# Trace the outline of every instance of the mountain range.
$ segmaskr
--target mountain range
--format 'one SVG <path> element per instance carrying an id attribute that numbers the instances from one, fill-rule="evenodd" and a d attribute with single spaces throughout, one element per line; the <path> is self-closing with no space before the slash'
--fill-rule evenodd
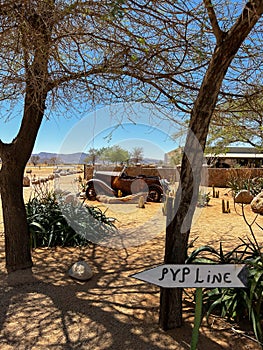
<path id="1" fill-rule="evenodd" d="M 39 163 L 43 163 L 46 162 L 50 163 L 51 158 L 55 158 L 57 159 L 57 163 L 70 164 L 82 164 L 86 163 L 85 160 L 87 158 L 88 154 L 83 152 L 79 152 L 70 154 L 61 154 L 45 152 L 41 152 L 37 154 L 32 154 L 32 156 L 38 156 L 39 158 Z M 159 163 L 161 159 L 145 158 L 144 158 L 142 162 L 142 163 L 147 164 Z"/>

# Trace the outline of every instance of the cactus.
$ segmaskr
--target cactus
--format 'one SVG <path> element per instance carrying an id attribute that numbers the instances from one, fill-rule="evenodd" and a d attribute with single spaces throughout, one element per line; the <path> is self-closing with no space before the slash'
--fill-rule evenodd
<path id="1" fill-rule="evenodd" d="M 227 200 L 227 206 L 226 207 L 227 213 L 231 213 L 230 212 L 229 200 Z"/>
<path id="2" fill-rule="evenodd" d="M 212 187 L 213 193 L 212 197 L 215 198 L 219 198 L 219 190 L 217 191 L 214 186 L 214 184 Z"/>
<path id="3" fill-rule="evenodd" d="M 222 201 L 222 213 L 225 213 L 225 202 L 223 198 Z"/>
<path id="4" fill-rule="evenodd" d="M 222 213 L 230 213 L 229 199 L 228 201 L 227 199 L 226 203 L 224 199 L 222 199 Z"/>

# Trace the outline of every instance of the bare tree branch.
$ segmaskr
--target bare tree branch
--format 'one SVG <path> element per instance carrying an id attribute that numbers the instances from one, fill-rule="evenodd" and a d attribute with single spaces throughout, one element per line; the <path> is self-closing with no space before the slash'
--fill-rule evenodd
<path id="1" fill-rule="evenodd" d="M 214 10 L 214 7 L 211 0 L 204 0 L 204 4 L 208 14 L 214 34 L 216 38 L 217 45 L 219 45 L 223 39 L 225 32 L 222 31 L 218 23 L 216 14 Z"/>

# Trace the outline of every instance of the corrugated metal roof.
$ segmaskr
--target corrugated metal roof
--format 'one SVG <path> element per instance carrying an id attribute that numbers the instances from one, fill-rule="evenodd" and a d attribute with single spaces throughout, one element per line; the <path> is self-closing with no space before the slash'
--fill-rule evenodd
<path id="1" fill-rule="evenodd" d="M 208 154 L 204 156 L 207 158 L 211 157 L 220 158 L 244 158 L 259 159 L 263 159 L 263 152 L 262 154 L 250 153 L 226 153 L 224 154 L 220 153 L 222 154 L 216 154 L 218 155 L 212 154 Z"/>

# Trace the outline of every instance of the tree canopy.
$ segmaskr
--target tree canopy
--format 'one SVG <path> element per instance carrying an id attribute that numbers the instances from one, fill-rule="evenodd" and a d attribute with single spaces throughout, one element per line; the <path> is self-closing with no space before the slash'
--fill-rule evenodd
<path id="1" fill-rule="evenodd" d="M 61 1 L 47 0 L 38 2 L 30 1 L 5 1 L 1 3 L 2 25 L 1 64 L 3 68 L 0 73 L 1 101 L 5 101 L 5 107 L 1 113 L 3 118 L 8 119 L 23 109 L 23 96 L 30 74 L 34 76 L 33 66 L 35 54 L 41 51 L 37 49 L 42 41 L 42 53 L 45 45 L 46 52 L 45 57 L 48 62 L 44 84 L 47 97 L 45 104 L 45 116 L 49 117 L 59 111 L 64 113 L 73 106 L 80 108 L 95 106 L 99 103 L 108 103 L 112 101 L 134 100 L 154 102 L 175 110 L 180 114 L 173 114 L 173 119 L 179 119 L 190 113 L 216 44 L 217 40 L 213 33 L 214 28 L 222 36 L 230 30 L 231 26 L 237 20 L 245 4 L 233 1 L 216 3 L 192 1 L 158 2 L 115 1 L 111 2 Z M 252 95 L 256 88 L 259 95 L 261 91 L 262 41 L 261 18 L 257 25 L 249 35 L 232 61 L 220 90 L 218 105 L 225 107 L 230 97 L 234 99 Z M 216 14 L 216 19 L 210 24 L 212 13 Z M 251 95 L 243 83 L 250 86 Z M 42 21 L 42 26 L 36 26 Z M 10 110 L 6 112 L 9 104 Z"/>
<path id="2" fill-rule="evenodd" d="M 220 106 L 214 113 L 211 124 L 208 141 L 208 146 L 210 150 L 212 149 L 216 152 L 220 152 L 225 148 L 234 143 L 240 143 L 257 148 L 262 151 L 263 149 L 263 104 L 262 95 L 257 92 L 250 92 L 248 95 L 238 99 L 231 99 L 224 105 Z"/>
<path id="3" fill-rule="evenodd" d="M 122 148 L 118 145 L 114 145 L 116 146 L 109 147 L 105 149 L 103 153 L 103 157 L 104 159 L 116 164 L 116 165 L 119 163 L 127 163 L 129 159 L 130 156 L 128 151 Z"/>
<path id="4" fill-rule="evenodd" d="M 143 160 L 143 147 L 135 147 L 131 150 L 130 154 L 131 158 L 134 162 L 134 163 L 138 163 Z"/>

